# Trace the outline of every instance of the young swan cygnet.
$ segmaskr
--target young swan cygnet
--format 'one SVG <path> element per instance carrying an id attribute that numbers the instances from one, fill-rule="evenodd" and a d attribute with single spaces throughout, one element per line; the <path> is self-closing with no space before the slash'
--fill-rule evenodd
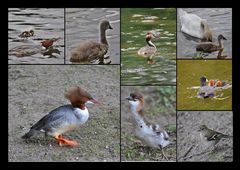
<path id="1" fill-rule="evenodd" d="M 90 41 L 86 41 L 82 42 L 79 46 L 72 51 L 70 61 L 73 62 L 86 62 L 90 63 L 95 61 L 98 60 L 99 62 L 99 64 L 104 64 L 104 56 L 108 51 L 109 46 L 106 37 L 106 30 L 111 29 L 113 29 L 109 22 L 110 21 L 104 20 L 100 22 L 100 42 Z"/>

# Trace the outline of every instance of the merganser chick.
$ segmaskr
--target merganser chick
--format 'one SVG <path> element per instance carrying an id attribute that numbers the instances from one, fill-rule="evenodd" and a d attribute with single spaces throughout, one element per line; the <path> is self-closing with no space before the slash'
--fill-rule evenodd
<path id="1" fill-rule="evenodd" d="M 125 98 L 129 101 L 131 108 L 132 115 L 135 127 L 135 133 L 136 137 L 142 141 L 145 144 L 150 147 L 161 149 L 162 153 L 163 156 L 168 160 L 163 150 L 163 148 L 170 144 L 169 136 L 165 130 L 160 128 L 161 127 L 157 124 L 152 124 L 147 121 L 144 116 L 143 110 L 144 104 L 144 99 L 142 94 L 138 93 L 131 93 L 129 97 Z"/>
<path id="2" fill-rule="evenodd" d="M 75 129 L 86 122 L 87 121 L 89 117 L 89 113 L 87 107 L 84 105 L 87 103 L 98 103 L 98 101 L 93 98 L 88 92 L 77 86 L 71 88 L 65 93 L 65 97 L 70 100 L 71 104 L 72 105 L 67 105 L 61 106 L 53 110 L 48 114 L 41 119 L 34 125 L 31 127 L 30 131 L 23 136 L 22 137 L 23 139 L 27 139 L 43 131 L 47 135 L 54 137 L 57 141 L 60 146 L 64 145 L 68 145 L 73 146 L 77 145 L 77 142 L 72 140 L 68 140 L 63 137 L 62 134 L 68 131 Z"/>
<path id="3" fill-rule="evenodd" d="M 73 62 L 88 62 L 90 63 L 97 60 L 99 61 L 99 64 L 105 64 L 103 60 L 108 58 L 108 56 L 104 57 L 107 54 L 109 46 L 106 37 L 106 31 L 109 29 L 113 29 L 109 21 L 105 20 L 104 20 L 100 22 L 100 42 L 90 41 L 85 41 L 81 43 L 80 44 L 80 45 L 71 52 L 71 56 L 70 61 Z M 111 63 L 106 63 L 109 64 Z"/>
<path id="4" fill-rule="evenodd" d="M 53 38 L 51 39 L 47 39 L 43 41 L 40 42 L 44 48 L 45 47 L 47 49 L 52 46 L 54 42 L 58 41 L 60 38 Z"/>
<path id="5" fill-rule="evenodd" d="M 155 64 L 155 60 L 154 62 L 153 59 L 152 59 L 157 50 L 156 46 L 153 44 L 151 40 L 155 37 L 154 36 L 152 32 L 147 32 L 146 37 L 146 41 L 147 45 L 146 46 L 139 49 L 138 51 L 138 55 L 139 55 L 148 59 L 148 64 Z"/>
<path id="6" fill-rule="evenodd" d="M 30 37 L 34 35 L 34 31 L 32 30 L 28 31 L 26 31 L 22 32 L 19 36 L 21 38 L 26 38 L 26 40 L 29 36 Z"/>

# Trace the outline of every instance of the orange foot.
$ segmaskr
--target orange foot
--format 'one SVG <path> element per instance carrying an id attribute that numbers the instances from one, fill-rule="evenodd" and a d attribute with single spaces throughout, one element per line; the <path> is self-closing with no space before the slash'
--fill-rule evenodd
<path id="1" fill-rule="evenodd" d="M 72 146 L 76 146 L 77 144 L 77 142 L 72 140 L 68 140 L 66 139 L 61 135 L 57 136 L 55 138 L 60 146 L 67 145 Z"/>

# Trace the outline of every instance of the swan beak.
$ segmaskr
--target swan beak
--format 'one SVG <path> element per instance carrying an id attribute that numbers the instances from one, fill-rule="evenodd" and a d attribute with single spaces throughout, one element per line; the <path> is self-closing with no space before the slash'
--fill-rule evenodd
<path id="1" fill-rule="evenodd" d="M 114 29 L 110 26 L 112 25 L 109 25 L 109 29 Z"/>
<path id="2" fill-rule="evenodd" d="M 223 39 L 223 40 L 227 40 L 224 36 Z"/>

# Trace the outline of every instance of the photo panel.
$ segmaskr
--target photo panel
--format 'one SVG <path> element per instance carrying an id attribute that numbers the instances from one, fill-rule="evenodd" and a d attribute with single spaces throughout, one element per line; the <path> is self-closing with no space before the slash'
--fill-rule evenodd
<path id="1" fill-rule="evenodd" d="M 64 52 L 65 46 L 64 41 L 64 8 L 8 8 L 8 64 L 64 64 Z"/>
<path id="2" fill-rule="evenodd" d="M 232 110 L 232 60 L 178 60 L 177 67 L 177 75 L 178 73 L 177 82 L 177 109 L 180 110 Z"/>
<path id="3" fill-rule="evenodd" d="M 121 86 L 121 161 L 172 161 L 176 161 L 176 90 L 175 86 Z"/>
<path id="4" fill-rule="evenodd" d="M 8 158 L 10 162 L 23 161 L 38 161 L 42 162 L 63 161 L 77 162 L 94 161 L 109 161 L 120 162 L 120 102 L 119 104 L 120 93 L 119 78 L 120 66 L 103 66 L 63 65 L 9 65 L 9 92 L 8 101 L 9 107 L 8 136 Z M 102 77 L 99 79 L 95 78 Z"/>
<path id="5" fill-rule="evenodd" d="M 232 59 L 232 8 L 178 8 L 177 11 L 177 52 L 177 58 L 184 59 Z"/>
<path id="6" fill-rule="evenodd" d="M 122 8 L 121 11 L 121 85 L 176 85 L 176 8 Z"/>
<path id="7" fill-rule="evenodd" d="M 233 162 L 233 115 L 232 111 L 178 111 L 177 114 L 177 158 L 178 162 Z"/>
<path id="8" fill-rule="evenodd" d="M 120 64 L 120 8 L 66 8 L 66 63 L 71 64 Z"/>

